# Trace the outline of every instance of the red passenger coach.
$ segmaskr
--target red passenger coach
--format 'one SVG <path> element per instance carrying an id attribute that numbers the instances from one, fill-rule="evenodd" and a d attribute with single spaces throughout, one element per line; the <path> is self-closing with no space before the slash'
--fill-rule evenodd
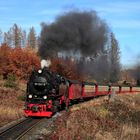
<path id="1" fill-rule="evenodd" d="M 69 99 L 70 100 L 74 100 L 82 98 L 82 87 L 81 89 L 82 85 L 82 84 L 76 81 L 68 81 L 70 82 L 69 87 L 69 94 L 68 92 L 69 96 L 68 95 Z"/>
<path id="2" fill-rule="evenodd" d="M 83 98 L 87 98 L 96 96 L 96 85 L 91 83 L 83 83 L 82 88 L 82 96 Z"/>
<path id="3" fill-rule="evenodd" d="M 98 85 L 93 83 L 84 82 L 80 83 L 74 81 L 70 81 L 69 90 L 69 96 L 68 96 L 70 101 L 72 101 L 81 99 L 85 100 L 84 99 L 94 98 L 96 96 L 102 95 L 106 95 L 111 93 L 111 88 L 107 86 L 102 86 L 98 87 Z"/>

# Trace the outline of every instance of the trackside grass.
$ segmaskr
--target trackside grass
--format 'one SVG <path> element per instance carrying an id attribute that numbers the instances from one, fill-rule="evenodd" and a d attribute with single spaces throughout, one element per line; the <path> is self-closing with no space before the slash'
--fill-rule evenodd
<path id="1" fill-rule="evenodd" d="M 55 121 L 55 123 L 49 128 L 49 132 L 46 136 L 42 136 L 47 140 L 49 139 L 58 140 L 96 140 L 136 140 L 140 138 L 140 94 L 126 94 L 124 95 L 118 95 L 115 99 L 115 101 L 111 102 L 106 99 L 106 97 L 89 101 L 78 105 L 74 105 L 67 113 L 65 113 Z"/>
<path id="2" fill-rule="evenodd" d="M 19 87 L 18 89 L 12 88 L 7 88 L 3 86 L 4 84 L 5 83 L 1 81 L 0 92 L 0 127 L 5 125 L 6 124 L 10 122 L 18 119 L 19 118 L 23 117 L 23 110 L 24 102 L 21 98 L 23 99 L 24 94 L 25 94 L 24 90 L 21 90 Z"/>

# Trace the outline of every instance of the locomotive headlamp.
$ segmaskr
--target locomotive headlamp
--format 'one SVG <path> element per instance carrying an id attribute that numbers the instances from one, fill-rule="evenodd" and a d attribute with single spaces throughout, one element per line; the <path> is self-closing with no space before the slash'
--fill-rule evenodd
<path id="1" fill-rule="evenodd" d="M 42 73 L 42 70 L 38 70 L 38 73 Z"/>
<path id="2" fill-rule="evenodd" d="M 47 99 L 47 96 L 43 96 L 43 99 Z"/>
<path id="3" fill-rule="evenodd" d="M 31 99 L 32 97 L 31 93 L 28 97 L 29 98 Z"/>

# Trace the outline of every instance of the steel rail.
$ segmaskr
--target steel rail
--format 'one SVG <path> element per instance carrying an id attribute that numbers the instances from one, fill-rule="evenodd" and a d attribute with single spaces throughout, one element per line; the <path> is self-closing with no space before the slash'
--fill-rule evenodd
<path id="1" fill-rule="evenodd" d="M 14 125 L 9 128 L 8 128 L 0 133 L 0 140 L 15 140 L 19 139 L 23 136 L 29 131 L 43 119 L 38 119 L 28 118 Z"/>
<path id="2" fill-rule="evenodd" d="M 15 140 L 19 140 L 23 138 L 29 131 L 30 133 L 30 129 L 31 130 L 40 123 L 43 119 L 41 119 L 35 123 L 25 131 L 16 138 Z"/>

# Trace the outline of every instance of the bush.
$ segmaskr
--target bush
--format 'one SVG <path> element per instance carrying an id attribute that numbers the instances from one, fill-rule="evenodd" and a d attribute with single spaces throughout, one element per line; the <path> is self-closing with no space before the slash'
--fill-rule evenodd
<path id="1" fill-rule="evenodd" d="M 26 95 L 21 95 L 17 97 L 17 100 L 24 101 L 25 101 L 26 97 Z"/>
<path id="2" fill-rule="evenodd" d="M 0 75 L 0 80 L 3 80 L 3 75 Z"/>
<path id="3" fill-rule="evenodd" d="M 4 84 L 5 87 L 16 88 L 17 86 L 16 80 L 16 76 L 13 74 L 8 74 L 7 78 Z"/>

